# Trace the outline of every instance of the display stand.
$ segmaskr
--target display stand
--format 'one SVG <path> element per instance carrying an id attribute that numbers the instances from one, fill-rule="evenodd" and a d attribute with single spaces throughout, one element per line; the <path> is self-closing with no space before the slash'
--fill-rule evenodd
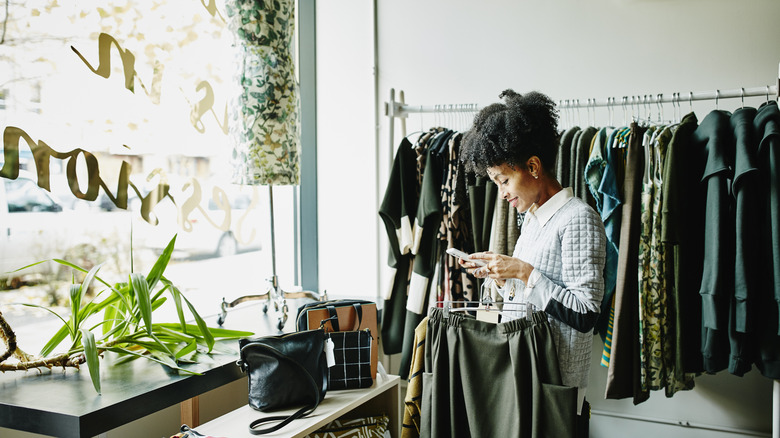
<path id="1" fill-rule="evenodd" d="M 267 437 L 304 437 L 332 421 L 343 417 L 354 418 L 385 414 L 390 418 L 388 429 L 391 437 L 400 437 L 402 419 L 401 410 L 400 377 L 393 375 L 383 377 L 378 375 L 372 387 L 365 389 L 330 391 L 312 414 L 304 418 L 298 419 L 277 431 L 263 435 Z M 235 438 L 246 438 L 255 437 L 248 431 L 248 424 L 264 416 L 274 415 L 285 416 L 297 410 L 297 408 L 264 413 L 246 405 L 195 428 L 199 433 L 209 436 L 221 436 Z"/>
<path id="2" fill-rule="evenodd" d="M 265 292 L 261 294 L 249 295 L 242 296 L 228 303 L 223 296 L 221 306 L 221 312 L 217 322 L 221 327 L 224 324 L 228 310 L 240 304 L 248 301 L 263 300 L 267 300 L 263 307 L 263 313 L 267 313 L 269 305 L 273 304 L 274 308 L 278 313 L 280 309 L 282 313 L 278 318 L 277 328 L 280 332 L 285 325 L 288 317 L 288 312 L 287 299 L 302 298 L 310 298 L 316 301 L 327 300 L 327 292 L 321 294 L 311 291 L 301 291 L 291 292 L 285 291 L 279 287 L 276 266 L 275 232 L 274 219 L 273 186 L 269 184 L 270 229 L 271 237 L 272 276 L 267 279 L 268 286 Z"/>

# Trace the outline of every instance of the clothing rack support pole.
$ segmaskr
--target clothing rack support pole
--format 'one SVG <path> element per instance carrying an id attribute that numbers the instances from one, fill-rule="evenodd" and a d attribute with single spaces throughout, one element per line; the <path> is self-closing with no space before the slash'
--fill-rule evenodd
<path id="1" fill-rule="evenodd" d="M 401 135 L 406 138 L 407 133 L 406 118 L 402 118 L 400 119 L 401 129 Z M 401 105 L 405 105 L 405 95 L 403 90 L 399 90 L 399 101 Z M 395 147 L 395 144 L 391 146 Z"/>
<path id="2" fill-rule="evenodd" d="M 273 186 L 269 184 L 269 201 L 270 221 L 271 243 L 272 276 L 273 287 L 276 288 L 277 286 L 276 253 L 275 248 L 274 204 L 273 195 Z"/>
<path id="3" fill-rule="evenodd" d="M 396 105 L 395 98 L 395 92 L 394 88 L 390 88 L 390 98 L 388 103 L 386 103 L 385 113 L 389 118 L 389 156 L 388 167 L 392 166 L 393 158 L 393 151 L 395 147 L 394 134 L 395 106 Z"/>
<path id="4" fill-rule="evenodd" d="M 772 416 L 772 434 L 773 438 L 780 438 L 780 380 L 773 380 L 773 393 Z M 776 99 L 780 100 L 780 62 L 778 65 L 778 76 L 776 88 Z"/>
<path id="5" fill-rule="evenodd" d="M 780 380 L 773 380 L 773 419 L 772 434 L 773 438 L 780 438 Z"/>

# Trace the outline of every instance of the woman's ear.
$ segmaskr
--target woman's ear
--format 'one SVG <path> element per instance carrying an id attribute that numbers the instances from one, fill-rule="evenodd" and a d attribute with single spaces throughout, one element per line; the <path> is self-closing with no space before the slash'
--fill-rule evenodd
<path id="1" fill-rule="evenodd" d="M 541 161 L 538 157 L 534 155 L 528 159 L 526 163 L 526 167 L 531 175 L 537 180 L 542 171 Z"/>

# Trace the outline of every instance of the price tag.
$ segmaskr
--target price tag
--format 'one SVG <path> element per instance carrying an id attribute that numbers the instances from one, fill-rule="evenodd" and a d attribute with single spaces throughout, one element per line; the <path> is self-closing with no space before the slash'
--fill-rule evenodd
<path id="1" fill-rule="evenodd" d="M 334 344 L 331 338 L 329 336 L 326 340 L 324 349 L 325 349 L 326 358 L 327 366 L 330 367 L 334 366 L 335 364 L 334 348 L 335 348 Z"/>
<path id="2" fill-rule="evenodd" d="M 494 309 L 490 310 L 483 308 L 481 308 L 476 311 L 476 319 L 479 321 L 490 322 L 488 323 L 498 324 L 500 321 L 500 312 Z"/>

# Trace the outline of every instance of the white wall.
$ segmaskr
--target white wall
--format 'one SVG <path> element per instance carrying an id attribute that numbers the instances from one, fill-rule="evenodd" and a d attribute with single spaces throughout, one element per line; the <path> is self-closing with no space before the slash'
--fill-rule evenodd
<path id="1" fill-rule="evenodd" d="M 773 0 L 734 1 L 730 0 L 559 0 L 553 1 L 377 0 L 377 59 L 379 111 L 391 88 L 405 91 L 407 104 L 492 103 L 505 87 L 518 91 L 541 90 L 557 100 L 617 97 L 636 94 L 681 93 L 774 85 L 780 59 L 780 2 Z M 350 283 L 366 277 L 360 272 L 375 272 L 372 263 L 379 262 L 380 284 L 386 283 L 385 251 L 363 251 L 366 244 L 377 237 L 359 233 L 380 231 L 380 248 L 384 230 L 367 226 L 378 223 L 373 191 L 383 194 L 391 150 L 397 145 L 389 145 L 387 117 L 380 117 L 377 155 L 363 154 L 375 138 L 363 105 L 372 99 L 365 87 L 369 78 L 365 41 L 371 39 L 369 2 L 333 0 L 318 3 L 318 96 L 336 96 L 326 104 L 318 101 L 321 285 L 330 269 L 338 269 L 340 277 L 332 282 L 348 288 Z M 595 410 L 668 421 L 767 431 L 771 429 L 771 381 L 753 371 L 743 379 L 725 374 L 698 378 L 696 390 L 669 398 L 655 392 L 649 401 L 636 407 L 628 400 L 603 400 L 605 369 L 597 365 L 595 356 L 588 396 Z M 665 435 L 690 438 L 708 436 L 734 437 L 739 435 L 598 416 L 593 416 L 591 436 L 610 437 Z M 427 114 L 422 121 L 415 115 L 408 120 L 409 132 L 434 123 L 434 117 Z M 714 106 L 714 102 L 695 102 L 693 107 L 701 119 Z M 349 201 L 322 202 L 332 189 L 349 196 Z M 327 15 L 329 30 L 341 33 L 338 39 L 324 36 L 323 20 Z M 720 101 L 721 109 L 733 109 L 742 104 L 738 99 Z M 598 110 L 598 123 L 607 123 L 607 111 Z M 363 160 L 379 160 L 379 175 L 372 164 Z M 340 244 L 350 231 L 353 237 L 346 246 Z M 747 104 L 757 105 L 763 99 L 746 99 Z M 324 228 L 325 220 L 340 225 Z M 354 63 L 358 69 L 339 68 Z M 369 187 L 378 176 L 378 187 Z M 623 112 L 615 112 L 617 124 Z M 346 106 L 355 99 L 361 104 Z M 396 140 L 401 137 L 396 123 Z M 367 260 L 378 253 L 379 260 Z"/>

